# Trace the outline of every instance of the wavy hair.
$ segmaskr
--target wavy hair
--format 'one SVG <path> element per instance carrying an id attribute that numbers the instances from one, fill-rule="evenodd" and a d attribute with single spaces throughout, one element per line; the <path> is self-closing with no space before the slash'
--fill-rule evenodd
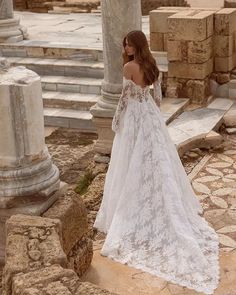
<path id="1" fill-rule="evenodd" d="M 150 51 L 147 39 L 145 35 L 142 31 L 138 30 L 135 30 L 128 33 L 123 40 L 123 46 L 125 50 L 126 43 L 126 39 L 130 47 L 131 46 L 134 47 L 135 51 L 135 59 L 139 65 L 144 75 L 144 81 L 146 85 L 150 85 L 154 83 L 158 78 L 159 74 L 159 71 L 155 60 Z M 124 64 L 132 60 L 134 60 L 134 56 L 128 56 L 124 49 L 123 58 L 123 64 Z"/>

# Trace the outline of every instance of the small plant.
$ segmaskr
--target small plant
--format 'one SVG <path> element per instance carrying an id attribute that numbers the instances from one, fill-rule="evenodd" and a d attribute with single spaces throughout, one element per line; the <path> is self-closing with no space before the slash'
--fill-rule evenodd
<path id="1" fill-rule="evenodd" d="M 87 171 L 89 172 L 86 172 L 84 176 L 79 180 L 78 184 L 75 189 L 75 192 L 81 195 L 85 194 L 87 191 L 89 186 L 92 182 L 95 177 L 91 171 Z"/>

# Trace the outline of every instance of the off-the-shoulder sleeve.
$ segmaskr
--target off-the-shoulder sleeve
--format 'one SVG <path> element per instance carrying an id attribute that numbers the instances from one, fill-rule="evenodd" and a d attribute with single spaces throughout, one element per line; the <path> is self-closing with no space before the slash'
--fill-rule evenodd
<path id="1" fill-rule="evenodd" d="M 116 132 L 119 130 L 120 125 L 120 121 L 123 113 L 125 112 L 128 101 L 128 97 L 129 85 L 128 83 L 124 83 L 123 85 L 123 89 L 117 106 L 115 114 L 113 118 L 112 125 L 112 129 L 115 133 Z"/>
<path id="2" fill-rule="evenodd" d="M 157 105 L 160 106 L 160 104 L 162 100 L 162 95 L 161 84 L 161 80 L 160 78 L 153 83 L 154 92 L 154 96 L 153 98 Z"/>

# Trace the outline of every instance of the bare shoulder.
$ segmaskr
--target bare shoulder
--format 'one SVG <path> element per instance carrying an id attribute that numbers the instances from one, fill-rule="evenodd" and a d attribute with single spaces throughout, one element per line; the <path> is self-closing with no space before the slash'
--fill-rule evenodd
<path id="1" fill-rule="evenodd" d="M 131 78 L 136 75 L 137 72 L 139 72 L 139 65 L 133 61 L 131 61 L 125 64 L 123 69 L 123 73 L 125 77 L 125 78 L 129 79 L 133 79 Z"/>

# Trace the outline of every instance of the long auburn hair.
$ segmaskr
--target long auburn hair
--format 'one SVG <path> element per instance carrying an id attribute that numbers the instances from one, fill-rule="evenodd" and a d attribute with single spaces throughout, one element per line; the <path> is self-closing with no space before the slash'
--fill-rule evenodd
<path id="1" fill-rule="evenodd" d="M 147 39 L 145 35 L 142 31 L 138 30 L 135 30 L 128 33 L 123 40 L 124 53 L 123 54 L 123 64 L 125 64 L 130 61 L 134 60 L 134 56 L 128 56 L 125 50 L 126 43 L 126 39 L 130 46 L 134 47 L 135 51 L 135 59 L 138 63 L 142 72 L 143 72 L 144 76 L 144 81 L 146 85 L 150 85 L 154 83 L 158 78 L 159 74 L 159 71 L 155 60 L 150 51 Z"/>

